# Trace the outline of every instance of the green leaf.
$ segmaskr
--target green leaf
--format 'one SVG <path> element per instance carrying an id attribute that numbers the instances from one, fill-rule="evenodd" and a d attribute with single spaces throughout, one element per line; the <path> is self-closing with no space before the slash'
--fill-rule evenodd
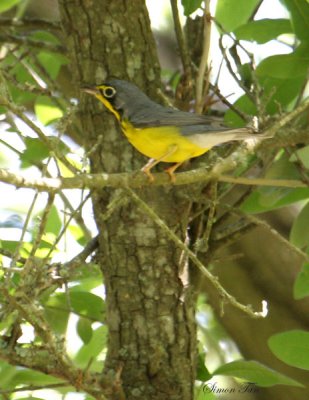
<path id="1" fill-rule="evenodd" d="M 309 221 L 309 201 L 302 209 L 295 220 L 294 220 L 292 228 L 290 234 L 290 239 L 291 243 L 300 248 L 303 248 L 309 245 L 309 231 L 308 227 Z"/>
<path id="2" fill-rule="evenodd" d="M 309 146 L 305 146 L 295 151 L 294 152 L 289 161 L 296 162 L 300 161 L 303 165 L 305 168 L 309 169 Z"/>
<path id="3" fill-rule="evenodd" d="M 38 119 L 43 125 L 47 125 L 63 116 L 63 112 L 54 102 L 51 98 L 44 96 L 38 96 L 35 102 L 35 112 Z"/>
<path id="4" fill-rule="evenodd" d="M 81 317 L 78 322 L 77 325 L 77 332 L 79 336 L 85 344 L 89 343 L 90 339 L 91 340 L 93 332 L 91 324 L 91 322 L 87 319 Z"/>
<path id="5" fill-rule="evenodd" d="M 263 387 L 268 387 L 281 384 L 284 385 L 303 387 L 302 384 L 282 374 L 267 367 L 262 364 L 255 361 L 244 361 L 240 360 L 238 361 L 231 362 L 220 367 L 214 371 L 213 375 L 217 375 L 232 376 L 238 378 L 243 379 L 247 381 Z"/>
<path id="6" fill-rule="evenodd" d="M 53 377 L 53 376 L 29 369 L 25 369 L 21 370 L 18 370 L 14 377 L 14 378 L 11 383 L 15 387 L 18 385 L 47 385 L 62 382 L 62 380 L 58 378 Z"/>
<path id="7" fill-rule="evenodd" d="M 20 243 L 19 241 L 7 240 L 1 240 L 1 248 L 2 248 L 11 252 L 12 253 L 16 250 Z"/>
<path id="8" fill-rule="evenodd" d="M 202 0 L 181 0 L 182 5 L 184 9 L 184 15 L 188 17 L 188 16 L 194 12 L 201 6 Z"/>
<path id="9" fill-rule="evenodd" d="M 274 202 L 276 195 L 276 190 L 280 190 L 280 188 L 273 188 L 272 195 L 273 201 L 268 203 L 267 194 L 265 198 L 263 191 L 268 188 L 260 188 L 253 192 L 245 201 L 241 206 L 241 210 L 247 213 L 260 213 L 269 211 L 283 207 L 297 202 L 309 198 L 309 189 L 305 188 L 291 189 L 291 191 L 286 192 L 283 194 L 278 192 L 281 197 Z"/>
<path id="10" fill-rule="evenodd" d="M 42 300 L 45 310 L 46 317 L 57 333 L 63 334 L 67 327 L 68 318 L 71 311 L 81 316 L 89 317 L 94 321 L 103 321 L 104 303 L 101 298 L 91 293 L 79 291 L 73 291 L 71 290 L 67 293 L 56 293 L 52 295 L 47 299 Z"/>
<path id="11" fill-rule="evenodd" d="M 251 194 L 242 205 L 241 208 L 244 212 L 253 213 L 263 212 L 279 208 L 308 198 L 309 194 L 309 188 L 293 188 L 271 187 L 260 187 Z M 287 157 L 284 153 L 281 157 L 272 164 L 265 175 L 265 179 L 283 179 L 300 180 L 299 172 L 292 162 Z"/>
<path id="12" fill-rule="evenodd" d="M 294 105 L 294 102 L 299 94 L 300 91 L 304 84 L 306 78 L 302 77 L 287 79 L 280 79 L 269 77 L 264 77 L 259 79 L 259 83 L 264 90 L 261 100 L 262 103 L 266 104 L 266 110 L 269 115 L 273 115 L 279 112 L 281 106 L 281 110 L 291 111 Z"/>
<path id="13" fill-rule="evenodd" d="M 309 370 L 309 333 L 301 330 L 292 330 L 290 331 L 282 332 L 274 335 L 269 338 L 268 343 L 269 347 L 274 354 L 282 361 L 289 365 L 302 369 Z"/>
<path id="14" fill-rule="evenodd" d="M 257 114 L 257 110 L 255 105 L 254 104 L 249 98 L 247 95 L 243 95 L 234 103 L 235 107 L 244 113 L 249 116 L 251 115 L 252 117 Z M 228 125 L 232 127 L 240 127 L 245 125 L 246 123 L 240 116 L 233 111 L 233 110 L 230 109 L 225 113 L 224 120 L 227 124 Z"/>
<path id="15" fill-rule="evenodd" d="M 287 156 L 284 153 L 280 158 L 271 164 L 265 175 L 265 179 L 272 179 L 276 180 L 285 179 L 300 179 L 298 171 L 294 165 L 289 160 Z M 258 190 L 262 195 L 261 200 L 263 205 L 272 207 L 276 207 L 276 205 L 286 194 L 294 191 L 294 188 L 268 187 L 262 187 Z"/>
<path id="16" fill-rule="evenodd" d="M 79 225 L 75 225 L 71 224 L 68 228 L 70 232 L 74 238 L 81 246 L 85 246 L 87 243 L 87 239 L 83 231 Z"/>
<path id="17" fill-rule="evenodd" d="M 256 70 L 256 76 L 261 87 L 263 87 L 263 94 L 260 102 L 265 105 L 267 113 L 271 115 L 279 112 L 279 104 L 281 105 L 281 109 L 290 110 L 298 96 L 300 91 L 304 84 L 307 78 L 307 70 L 309 66 L 309 43 L 303 43 L 291 54 L 271 56 L 263 60 L 258 66 Z"/>
<path id="18" fill-rule="evenodd" d="M 49 156 L 50 152 L 49 148 L 46 146 L 47 145 L 40 140 L 42 139 L 27 137 L 26 136 L 25 141 L 26 148 L 23 152 L 20 157 L 21 163 L 22 168 L 26 168 L 38 162 L 43 160 Z"/>
<path id="19" fill-rule="evenodd" d="M 1 387 L 4 388 L 9 388 L 11 387 L 10 384 L 12 380 L 16 374 L 17 373 L 16 368 L 17 367 L 14 367 L 1 360 L 0 363 L 0 367 L 1 383 Z M 2 342 L 1 345 L 2 347 Z"/>
<path id="20" fill-rule="evenodd" d="M 87 366 L 89 362 L 96 358 L 102 351 L 106 347 L 107 339 L 107 326 L 101 326 L 94 331 L 90 342 L 82 347 L 77 354 L 74 361 L 81 369 Z M 91 367 L 90 370 L 94 370 Z"/>
<path id="21" fill-rule="evenodd" d="M 308 0 L 280 0 L 287 8 L 291 14 L 292 24 L 294 31 L 298 38 L 305 41 L 308 41 L 309 23 L 309 7 Z"/>
<path id="22" fill-rule="evenodd" d="M 295 299 L 298 300 L 303 298 L 307 296 L 309 296 L 309 263 L 305 263 L 302 267 L 302 269 L 299 273 L 295 281 L 293 289 L 293 294 Z"/>
<path id="23" fill-rule="evenodd" d="M 8 10 L 20 2 L 22 0 L 1 0 L 0 5 L 0 13 L 2 13 Z"/>
<path id="24" fill-rule="evenodd" d="M 69 316 L 69 311 L 65 306 L 64 308 L 63 303 L 61 303 L 55 304 L 53 297 L 52 300 L 49 305 L 45 305 L 44 313 L 47 320 L 55 333 L 61 334 L 61 335 L 65 334 L 67 327 Z"/>
<path id="25" fill-rule="evenodd" d="M 253 81 L 253 74 L 252 67 L 250 63 L 246 63 L 238 65 L 237 64 L 237 68 L 241 78 L 242 82 L 246 88 L 250 89 L 252 85 Z"/>
<path id="26" fill-rule="evenodd" d="M 91 263 L 87 263 L 83 264 L 80 264 L 78 271 L 78 280 L 79 284 L 75 286 L 71 289 L 73 291 L 71 292 L 80 291 L 90 291 L 95 288 L 103 284 L 103 280 L 100 269 L 99 269 L 98 265 Z"/>
<path id="27" fill-rule="evenodd" d="M 44 68 L 48 73 L 51 79 L 56 79 L 59 73 L 60 69 L 62 65 L 66 65 L 68 62 L 66 58 L 59 54 L 42 51 L 38 54 L 38 59 Z"/>
<path id="28" fill-rule="evenodd" d="M 284 54 L 271 56 L 261 61 L 256 70 L 256 76 L 259 78 L 267 76 L 268 77 L 283 79 L 287 79 L 301 77 L 305 78 L 306 76 L 309 64 L 309 46 L 306 44 L 302 44 L 304 45 L 299 46 L 297 50 L 290 54 Z"/>
<path id="29" fill-rule="evenodd" d="M 280 35 L 285 33 L 289 33 L 293 32 L 291 24 L 288 19 L 260 19 L 262 20 L 253 21 L 243 25 L 239 26 L 234 32 L 238 40 L 254 41 L 261 44 L 269 41 L 276 38 Z"/>
<path id="30" fill-rule="evenodd" d="M 205 358 L 205 354 L 200 354 L 198 355 L 197 366 L 197 374 L 196 379 L 201 381 L 204 382 L 210 379 L 211 377 L 211 375 L 205 365 L 205 361 L 204 363 Z"/>
<path id="31" fill-rule="evenodd" d="M 62 65 L 66 65 L 68 63 L 68 59 L 64 56 L 62 54 L 58 54 L 54 52 L 52 53 L 44 50 L 39 52 L 37 56 L 38 60 L 47 72 L 51 79 L 56 79 L 59 73 L 60 69 Z M 49 32 L 43 31 L 35 31 L 31 36 L 32 39 L 57 45 L 61 44 L 58 38 Z"/>
<path id="32" fill-rule="evenodd" d="M 211 389 L 211 385 L 206 384 L 208 383 L 202 383 L 197 389 L 196 387 L 196 391 L 194 399 L 199 400 L 218 400 L 218 399 L 212 391 Z"/>
<path id="33" fill-rule="evenodd" d="M 43 398 L 33 397 L 31 394 L 29 398 L 29 396 L 25 398 L 18 398 L 18 400 L 46 400 Z"/>
<path id="34" fill-rule="evenodd" d="M 54 205 L 53 205 L 48 216 L 46 225 L 45 226 L 45 232 L 49 232 L 54 234 L 57 237 L 62 227 L 62 224 L 57 207 Z"/>
<path id="35" fill-rule="evenodd" d="M 45 306 L 47 306 L 50 308 L 61 309 L 66 312 L 71 311 L 75 312 L 79 315 L 91 318 L 92 320 L 99 321 L 103 321 L 105 303 L 100 297 L 88 292 L 70 290 L 68 294 L 66 293 L 58 293 L 52 296 L 45 302 Z"/>
<path id="36" fill-rule="evenodd" d="M 238 27 L 243 24 L 247 22 L 260 1 L 261 0 L 218 0 L 215 15 L 216 20 L 221 24 L 226 31 L 234 31 Z"/>
<path id="37" fill-rule="evenodd" d="M 259 83 L 263 89 L 263 94 L 260 102 L 265 105 L 266 104 L 267 113 L 271 115 L 278 113 L 279 109 L 278 103 L 280 104 L 282 109 L 289 108 L 293 101 L 297 98 L 306 78 L 302 77 L 287 79 L 280 79 L 267 76 L 261 76 L 259 79 Z M 234 103 L 235 107 L 245 113 L 246 115 L 251 116 L 257 115 L 256 107 L 248 97 L 247 95 L 243 95 Z M 235 127 L 244 126 L 244 121 L 232 110 L 230 109 L 225 113 L 224 120 L 229 126 Z M 243 75 L 243 71 L 239 71 L 242 75 Z"/>

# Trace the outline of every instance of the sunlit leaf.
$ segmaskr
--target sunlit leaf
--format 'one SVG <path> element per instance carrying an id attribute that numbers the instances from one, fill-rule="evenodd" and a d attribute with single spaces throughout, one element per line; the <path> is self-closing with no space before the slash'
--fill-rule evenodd
<path id="1" fill-rule="evenodd" d="M 67 64 L 67 59 L 61 55 L 49 52 L 43 51 L 41 51 L 38 55 L 38 59 L 48 73 L 49 75 L 52 79 L 56 79 L 59 73 L 61 66 Z"/>
<path id="2" fill-rule="evenodd" d="M 294 220 L 290 235 L 290 239 L 291 243 L 300 248 L 303 248 L 309 245 L 309 228 L 308 230 L 309 222 L 309 201 L 302 209 L 295 220 Z"/>
<path id="3" fill-rule="evenodd" d="M 290 331 L 282 332 L 274 335 L 269 338 L 268 344 L 272 352 L 282 361 L 289 365 L 302 369 L 309 370 L 309 332 L 304 331 L 300 330 L 292 330 Z"/>
<path id="4" fill-rule="evenodd" d="M 74 360 L 77 365 L 82 368 L 87 366 L 91 360 L 94 360 L 102 351 L 106 347 L 107 341 L 107 326 L 101 326 L 94 331 L 90 342 L 83 346 L 79 351 L 76 356 Z"/>
<path id="5" fill-rule="evenodd" d="M 263 212 L 279 208 L 308 198 L 309 194 L 309 188 L 288 188 L 271 186 L 273 187 L 260 187 L 253 192 L 245 201 L 240 208 L 245 212 L 254 213 Z M 272 163 L 265 175 L 265 179 L 275 179 L 300 180 L 301 178 L 297 169 L 294 165 L 284 153 L 279 159 Z"/>
<path id="6" fill-rule="evenodd" d="M 304 264 L 295 281 L 293 289 L 293 294 L 295 299 L 298 300 L 303 298 L 307 296 L 309 296 L 309 263 L 304 263 Z"/>
<path id="7" fill-rule="evenodd" d="M 41 140 L 37 138 L 26 137 L 24 141 L 25 141 L 26 148 L 23 152 L 20 157 L 22 164 L 21 163 L 22 168 L 25 168 L 30 166 L 34 163 L 36 163 L 43 160 L 49 156 L 50 152 L 50 150 L 45 143 Z"/>
<path id="8" fill-rule="evenodd" d="M 281 384 L 291 386 L 303 387 L 302 384 L 276 371 L 271 369 L 264 365 L 255 361 L 241 361 L 237 361 L 231 362 L 220 367 L 214 371 L 213 375 L 220 375 L 236 377 L 253 383 L 257 385 L 257 386 L 268 387 Z"/>
<path id="9" fill-rule="evenodd" d="M 292 53 L 288 54 L 284 54 L 271 56 L 263 60 L 257 67 L 256 72 L 257 77 L 265 77 L 265 76 L 274 78 L 285 79 L 300 77 L 306 77 L 307 72 L 309 64 L 309 47 L 307 44 L 303 44 L 296 50 Z"/>
<path id="10" fill-rule="evenodd" d="M 238 26 L 242 25 L 247 22 L 250 17 L 257 6 L 260 0 L 237 0 L 239 1 L 231 0 L 218 0 L 215 15 L 216 20 L 221 24 L 226 31 L 231 31 L 235 30 Z"/>
<path id="11" fill-rule="evenodd" d="M 53 204 L 49 213 L 45 227 L 45 231 L 48 232 L 52 233 L 56 236 L 58 235 L 62 227 L 62 222 L 59 215 L 59 212 L 56 206 L 54 205 Z"/>
<path id="12" fill-rule="evenodd" d="M 0 13 L 4 12 L 8 10 L 20 2 L 22 0 L 1 0 L 0 5 Z"/>
<path id="13" fill-rule="evenodd" d="M 303 165 L 305 168 L 309 169 L 309 146 L 306 146 L 296 150 L 295 151 L 292 156 L 291 155 L 290 161 L 296 162 L 300 161 Z"/>
<path id="14" fill-rule="evenodd" d="M 252 116 L 256 115 L 257 111 L 256 107 L 247 95 L 243 95 L 234 103 L 235 107 L 244 113 L 245 115 Z M 246 125 L 246 121 L 245 121 L 236 113 L 231 109 L 230 109 L 225 113 L 224 120 L 227 124 L 228 125 L 232 127 L 239 127 L 244 126 Z"/>
<path id="15" fill-rule="evenodd" d="M 290 11 L 292 19 L 292 25 L 295 33 L 300 40 L 308 41 L 309 23 L 309 7 L 308 0 L 280 0 L 288 9 Z"/>
<path id="16" fill-rule="evenodd" d="M 184 9 L 184 12 L 185 16 L 188 16 L 194 12 L 201 6 L 202 0 L 181 0 L 182 5 Z"/>
<path id="17" fill-rule="evenodd" d="M 238 40 L 254 41 L 258 43 L 265 43 L 271 40 L 276 38 L 280 35 L 286 33 L 292 33 L 292 27 L 289 19 L 263 19 L 262 20 L 252 21 L 238 27 L 234 32 Z"/>
<path id="18" fill-rule="evenodd" d="M 35 104 L 35 112 L 38 119 L 43 125 L 47 125 L 52 122 L 62 117 L 63 116 L 63 112 L 55 103 L 51 98 L 44 96 L 40 96 L 36 99 Z"/>
<path id="19" fill-rule="evenodd" d="M 77 332 L 79 336 L 85 344 L 89 343 L 90 339 L 91 340 L 93 332 L 91 325 L 91 323 L 88 319 L 84 318 L 81 317 L 78 322 L 77 325 Z"/>
<path id="20" fill-rule="evenodd" d="M 57 293 L 50 297 L 45 303 L 46 306 L 53 307 L 58 309 L 69 310 L 85 317 L 89 317 L 94 321 L 103 321 L 104 314 L 104 309 L 105 305 L 103 301 L 100 297 L 88 292 L 76 291 L 71 290 L 69 293 Z"/>
<path id="21" fill-rule="evenodd" d="M 211 375 L 207 369 L 205 365 L 205 356 L 204 354 L 200 354 L 198 355 L 197 366 L 197 372 L 196 379 L 201 381 L 205 382 L 211 378 Z"/>

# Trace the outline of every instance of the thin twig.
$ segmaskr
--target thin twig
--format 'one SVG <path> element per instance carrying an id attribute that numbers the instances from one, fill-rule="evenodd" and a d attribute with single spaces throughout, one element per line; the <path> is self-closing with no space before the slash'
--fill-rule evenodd
<path id="1" fill-rule="evenodd" d="M 55 30 L 61 32 L 61 27 L 59 23 L 55 21 L 45 20 L 41 19 L 27 18 L 23 19 L 1 18 L 0 19 L 0 24 L 1 28 L 4 27 L 8 28 L 9 27 L 16 29 L 20 29 L 35 30 Z"/>
<path id="2" fill-rule="evenodd" d="M 67 387 L 71 386 L 69 383 L 65 382 L 61 383 L 48 384 L 43 386 L 37 385 L 31 385 L 17 388 L 4 390 L 0 390 L 0 394 L 12 394 L 17 392 L 32 391 L 41 390 L 52 389 L 56 388 Z"/>
<path id="3" fill-rule="evenodd" d="M 16 88 L 23 92 L 27 92 L 32 93 L 39 96 L 43 95 L 52 97 L 53 95 L 50 89 L 36 86 L 27 82 L 22 83 L 18 81 L 15 77 L 3 69 L 2 72 L 3 76 L 5 77 L 7 81 L 11 82 Z"/>
<path id="4" fill-rule="evenodd" d="M 59 242 L 62 237 L 66 231 L 72 220 L 73 218 L 74 220 L 74 215 L 79 212 L 90 197 L 90 192 L 85 198 L 79 205 L 75 211 L 71 214 L 66 222 L 62 228 L 62 229 L 59 234 L 58 234 L 56 239 L 53 244 L 50 248 L 47 254 L 44 259 L 43 263 L 48 261 L 49 258 Z"/>
<path id="5" fill-rule="evenodd" d="M 219 40 L 219 46 L 226 63 L 227 68 L 229 72 L 237 83 L 240 88 L 246 93 L 249 99 L 253 102 L 254 102 L 254 97 L 252 93 L 250 91 L 243 83 L 241 80 L 234 71 L 229 59 L 226 54 L 226 48 L 224 48 L 222 41 L 222 37 L 220 37 Z"/>
<path id="6" fill-rule="evenodd" d="M 208 88 L 204 86 L 205 74 L 208 68 L 208 63 L 210 47 L 211 31 L 211 27 L 210 4 L 210 0 L 205 0 L 204 21 L 203 44 L 203 48 L 202 52 L 201 59 L 197 75 L 196 84 L 196 99 L 195 110 L 198 114 L 202 113 L 203 109 L 203 102 Z"/>
<path id="7" fill-rule="evenodd" d="M 210 83 L 209 82 L 209 86 L 212 91 L 216 94 L 221 101 L 239 116 L 243 121 L 247 122 L 248 118 L 249 117 L 234 105 L 228 101 L 226 97 L 221 94 L 219 87 Z"/>
<path id="8" fill-rule="evenodd" d="M 5 43 L 12 43 L 16 44 L 20 46 L 27 46 L 27 48 L 31 48 L 62 54 L 66 54 L 66 48 L 63 46 L 52 43 L 35 40 L 25 36 L 18 36 L 10 34 L 0 34 L 0 42 Z"/>
<path id="9" fill-rule="evenodd" d="M 207 216 L 207 221 L 206 228 L 204 232 L 202 237 L 197 242 L 197 251 L 202 252 L 207 252 L 209 248 L 209 240 L 212 229 L 215 219 L 216 207 L 218 203 L 217 202 L 217 182 L 212 182 L 210 189 L 211 193 L 211 198 L 208 215 Z"/>
<path id="10" fill-rule="evenodd" d="M 24 243 L 24 239 L 30 220 L 34 207 L 39 195 L 38 191 L 35 193 L 28 211 L 27 214 L 20 237 L 18 243 L 14 252 L 14 255 L 11 261 L 11 267 L 15 267 L 16 265 L 17 260 L 21 257 L 19 253 Z"/>
<path id="11" fill-rule="evenodd" d="M 3 248 L 0 248 L 0 254 L 8 258 L 12 259 L 14 256 L 14 254 L 8 250 Z M 24 264 L 25 263 L 27 259 L 23 257 L 18 255 L 18 257 L 15 256 L 16 262 L 15 260 L 15 264 L 17 262 Z M 14 267 L 10 267 L 10 271 L 12 268 Z M 18 267 L 18 271 L 20 272 L 20 270 Z"/>
<path id="12" fill-rule="evenodd" d="M 244 185 L 265 186 L 282 187 L 295 188 L 300 187 L 304 187 L 308 186 L 308 185 L 300 181 L 295 180 L 275 179 L 254 178 L 238 177 L 234 177 L 230 176 L 220 175 L 219 179 L 218 180 L 222 182 L 226 182 L 231 183 Z"/>
<path id="13" fill-rule="evenodd" d="M 261 226 L 266 229 L 269 232 L 280 242 L 285 246 L 289 248 L 295 253 L 299 255 L 305 262 L 309 262 L 309 255 L 304 252 L 296 246 L 295 246 L 281 235 L 281 234 L 272 227 L 265 221 L 257 218 L 255 216 L 243 213 L 241 210 L 237 209 L 233 209 L 230 211 L 238 216 L 240 215 L 247 219 L 249 222 L 254 224 L 257 226 Z"/>
<path id="14" fill-rule="evenodd" d="M 46 228 L 47 220 L 54 202 L 55 194 L 53 193 L 49 193 L 47 203 L 44 209 L 37 234 L 32 247 L 31 251 L 22 271 L 22 274 L 27 274 L 29 268 L 33 268 L 33 265 L 32 260 L 40 244 Z"/>
<path id="15" fill-rule="evenodd" d="M 212 249 L 215 253 L 218 249 L 230 244 L 240 237 L 247 233 L 257 226 L 261 226 L 271 233 L 278 241 L 282 243 L 293 252 L 300 256 L 305 262 L 309 262 L 309 256 L 304 252 L 286 239 L 277 231 L 266 222 L 266 221 L 259 219 L 253 215 L 247 214 L 238 208 L 222 204 L 221 205 L 222 208 L 227 210 L 228 213 L 236 215 L 238 217 L 242 217 L 243 221 L 240 221 L 239 225 L 236 230 L 234 229 L 229 233 L 224 232 L 224 236 L 220 235 L 220 232 L 216 231 L 215 232 L 212 238 Z"/>
<path id="16" fill-rule="evenodd" d="M 20 119 L 33 130 L 42 141 L 49 149 L 53 151 L 55 155 L 72 173 L 77 173 L 78 171 L 61 153 L 56 143 L 47 136 L 44 133 L 37 125 L 33 123 L 31 119 L 27 117 L 27 116 L 22 108 L 16 106 L 2 97 L 0 100 L 0 104 L 9 109 L 14 115 Z"/>
<path id="17" fill-rule="evenodd" d="M 175 31 L 181 59 L 184 71 L 184 73 L 188 80 L 191 80 L 191 62 L 187 45 L 182 29 L 179 17 L 178 4 L 177 0 L 170 0 L 171 5 L 174 24 Z"/>

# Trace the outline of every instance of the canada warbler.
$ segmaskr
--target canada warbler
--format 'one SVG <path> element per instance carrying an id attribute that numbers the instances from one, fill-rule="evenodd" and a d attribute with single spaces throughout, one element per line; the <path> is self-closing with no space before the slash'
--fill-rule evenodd
<path id="1" fill-rule="evenodd" d="M 241 140 L 258 137 L 253 134 L 253 129 L 248 127 L 235 129 L 227 128 L 213 119 L 206 116 L 181 111 L 155 103 L 133 84 L 123 80 L 111 79 L 101 85 L 83 87 L 84 91 L 93 95 L 103 103 L 107 109 L 113 113 L 120 124 L 124 134 L 132 145 L 140 152 L 151 158 L 141 170 L 148 176 L 150 181 L 154 180 L 151 169 L 160 162 L 170 162 L 175 164 L 166 170 L 173 182 L 175 178 L 174 172 L 185 160 L 202 155 L 214 146 L 228 141 Z"/>

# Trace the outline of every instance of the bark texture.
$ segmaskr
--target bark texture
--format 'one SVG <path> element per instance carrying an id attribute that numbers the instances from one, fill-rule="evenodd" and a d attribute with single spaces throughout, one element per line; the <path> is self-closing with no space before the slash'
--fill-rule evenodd
<path id="1" fill-rule="evenodd" d="M 103 272 L 106 288 L 107 318 L 106 322 L 109 328 L 108 350 L 104 372 L 111 375 L 121 372 L 122 388 L 126 399 L 169 400 L 189 400 L 193 398 L 193 387 L 195 375 L 196 337 L 193 300 L 188 288 L 187 262 L 175 245 L 165 236 L 153 220 L 132 201 L 125 190 L 106 190 L 93 193 L 94 211 L 100 235 L 100 264 Z M 144 1 L 122 1 L 60 0 L 60 12 L 70 55 L 73 65 L 72 70 L 77 87 L 83 83 L 101 83 L 108 75 L 134 81 L 143 89 L 154 96 L 154 88 L 158 83 L 159 71 L 154 42 Z M 115 125 L 113 117 L 104 110 L 102 105 L 84 95 L 81 100 L 81 118 L 86 147 L 90 152 L 92 172 L 121 172 L 139 169 L 147 160 L 129 145 Z M 136 192 L 144 202 L 151 206 L 173 231 L 185 241 L 189 201 L 180 196 L 180 189 L 171 188 L 142 188 Z M 103 218 L 110 205 L 127 197 L 125 204 L 115 210 L 109 218 Z M 146 88 L 146 81 L 151 86 Z M 120 395 L 115 393 L 114 398 Z"/>

